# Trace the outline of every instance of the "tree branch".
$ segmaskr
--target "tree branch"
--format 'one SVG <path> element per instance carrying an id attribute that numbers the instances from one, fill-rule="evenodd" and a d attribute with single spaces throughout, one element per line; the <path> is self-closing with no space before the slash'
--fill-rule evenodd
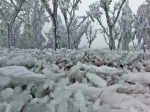
<path id="1" fill-rule="evenodd" d="M 107 42 L 108 47 L 109 46 L 109 42 L 108 44 L 105 34 L 106 33 L 103 34 L 106 44 Z"/>
<path id="2" fill-rule="evenodd" d="M 126 1 L 127 0 L 123 0 L 122 4 L 120 6 L 116 17 L 112 25 L 113 27 L 115 25 L 118 19 L 123 6 Z"/>
<path id="3" fill-rule="evenodd" d="M 98 18 L 96 18 L 99 23 L 104 31 L 109 38 L 109 35 L 102 23 Z"/>
<path id="4" fill-rule="evenodd" d="M 46 9 L 50 16 L 52 21 L 54 22 L 53 17 L 53 13 L 51 9 L 47 3 L 46 0 L 41 0 L 42 3 Z"/>
<path id="5" fill-rule="evenodd" d="M 15 4 L 13 0 L 10 0 L 11 4 L 15 7 L 16 10 L 18 8 Z"/>
<path id="6" fill-rule="evenodd" d="M 103 7 L 105 14 L 108 26 L 110 27 L 111 26 L 111 22 L 110 17 L 108 12 L 110 11 L 108 10 L 105 3 L 103 3 L 104 5 L 104 9 Z"/>

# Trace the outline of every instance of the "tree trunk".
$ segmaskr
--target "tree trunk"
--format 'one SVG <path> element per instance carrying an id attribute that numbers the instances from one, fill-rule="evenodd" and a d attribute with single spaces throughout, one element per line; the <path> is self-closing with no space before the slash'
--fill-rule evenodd
<path id="1" fill-rule="evenodd" d="M 111 50 L 115 50 L 114 45 L 114 39 L 111 37 L 109 40 L 109 49 Z"/>
<path id="2" fill-rule="evenodd" d="M 9 28 L 10 32 L 8 33 L 10 34 L 9 39 L 10 37 L 10 46 L 14 46 L 14 38 L 13 40 L 14 37 L 12 35 L 12 28 L 15 21 L 17 17 L 19 12 L 20 12 L 22 6 L 25 1 L 26 0 L 20 0 L 21 3 L 19 5 L 17 9 L 15 9 L 15 13 L 14 13 L 11 21 L 9 26 L 10 30 Z"/>
<path id="3" fill-rule="evenodd" d="M 121 49 L 120 48 L 121 42 L 121 37 L 118 42 L 117 50 Z"/>
<path id="4" fill-rule="evenodd" d="M 31 29 L 29 25 L 27 25 L 28 33 L 28 42 L 27 46 L 28 44 L 27 48 L 31 49 L 32 48 L 32 44 L 31 40 L 30 31 Z M 28 16 L 30 16 L 30 12 L 28 10 L 27 14 L 28 14 L 27 18 L 28 22 L 30 21 L 30 17 Z"/>
<path id="5" fill-rule="evenodd" d="M 115 50 L 115 40 L 113 36 L 113 27 L 111 26 L 109 26 L 109 35 L 110 35 L 109 39 L 110 37 L 109 42 L 109 49 L 111 50 Z"/>
<path id="6" fill-rule="evenodd" d="M 7 45 L 8 43 L 8 48 L 10 48 L 10 25 L 7 25 L 8 30 L 7 34 L 8 32 L 7 36 L 8 38 L 8 42 Z"/>
<path id="7" fill-rule="evenodd" d="M 89 43 L 89 48 L 91 48 L 91 44 L 93 43 Z"/>
<path id="8" fill-rule="evenodd" d="M 14 38 L 12 32 L 12 27 L 10 27 L 10 46 L 12 47 L 13 46 L 14 48 Z"/>
<path id="9" fill-rule="evenodd" d="M 9 49 L 12 45 L 13 47 L 13 41 L 12 32 L 12 28 L 10 24 L 7 24 L 8 34 L 7 33 L 8 43 L 8 47 Z"/>
<path id="10" fill-rule="evenodd" d="M 115 47 L 115 40 L 113 38 L 113 50 L 117 49 Z"/>
<path id="11" fill-rule="evenodd" d="M 68 25 L 68 19 L 66 14 L 64 12 L 63 14 L 64 18 L 67 32 L 67 48 L 70 49 L 71 48 L 70 39 L 70 29 L 69 31 L 70 27 L 70 22 Z"/>
<path id="12" fill-rule="evenodd" d="M 109 36 L 110 34 L 109 41 L 109 49 L 111 50 L 115 50 L 115 45 L 113 44 L 115 44 L 113 36 L 113 29 L 112 31 L 113 27 L 111 26 L 109 26 Z"/>
<path id="13" fill-rule="evenodd" d="M 67 42 L 68 46 L 68 49 L 72 48 L 70 46 L 70 36 L 69 27 L 67 25 L 67 33 L 68 39 L 67 37 L 68 44 Z"/>
<path id="14" fill-rule="evenodd" d="M 53 26 L 54 38 L 54 47 L 53 45 L 55 52 L 57 48 L 57 26 L 55 22 Z"/>
<path id="15" fill-rule="evenodd" d="M 53 47 L 56 52 L 57 47 L 56 43 L 57 45 L 57 12 L 58 4 L 58 0 L 54 0 L 53 3 L 54 1 L 53 6 L 53 13 L 52 11 L 48 4 L 47 4 L 46 0 L 41 0 L 42 3 L 46 9 L 52 21 L 53 26 L 54 40 L 54 46 Z"/>

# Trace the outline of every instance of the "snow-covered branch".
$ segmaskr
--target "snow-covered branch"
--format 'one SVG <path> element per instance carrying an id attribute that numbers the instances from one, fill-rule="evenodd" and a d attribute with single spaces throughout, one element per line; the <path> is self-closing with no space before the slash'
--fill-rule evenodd
<path id="1" fill-rule="evenodd" d="M 91 45 L 96 38 L 98 33 L 99 33 L 99 30 L 98 29 L 94 29 L 93 26 L 89 26 L 87 30 L 85 32 L 89 45 L 89 49 L 91 46 Z"/>

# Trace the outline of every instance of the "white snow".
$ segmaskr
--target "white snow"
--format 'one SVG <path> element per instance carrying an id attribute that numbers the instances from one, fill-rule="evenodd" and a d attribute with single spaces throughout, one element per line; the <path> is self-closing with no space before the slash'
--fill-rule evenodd
<path id="1" fill-rule="evenodd" d="M 107 85 L 106 81 L 96 75 L 92 73 L 87 73 L 86 75 L 89 80 L 98 87 L 102 88 L 100 87 L 106 87 Z"/>
<path id="2" fill-rule="evenodd" d="M 143 85 L 147 84 L 150 84 L 150 73 L 129 73 L 127 74 L 122 76 L 122 79 L 128 82 L 134 83 L 145 84 Z"/>
<path id="3" fill-rule="evenodd" d="M 0 57 L 0 66 L 5 66 L 8 61 L 8 60 L 7 56 L 2 56 L 4 57 Z"/>
<path id="4" fill-rule="evenodd" d="M 50 49 L 46 49 L 42 50 L 34 49 L 23 50 L 15 49 L 11 50 L 3 49 L 2 52 L 0 48 L 0 67 L 0 112 L 66 112 L 75 112 L 79 111 L 84 112 L 149 112 L 150 108 L 150 92 L 149 88 L 150 80 L 150 65 L 147 57 L 150 57 L 148 53 L 144 53 L 139 51 L 133 52 L 116 51 L 102 50 L 67 50 L 59 50 L 56 52 Z"/>
<path id="5" fill-rule="evenodd" d="M 1 87 L 8 86 L 11 82 L 11 77 L 5 76 L 0 76 L 0 85 Z"/>
<path id="6" fill-rule="evenodd" d="M 120 70 L 119 70 L 113 67 L 114 68 L 105 66 L 98 67 L 93 65 L 91 66 L 90 66 L 83 64 L 82 65 L 83 69 L 88 70 L 88 68 L 90 72 L 95 73 L 107 74 L 111 75 L 121 73 L 124 71 Z"/>
<path id="7" fill-rule="evenodd" d="M 53 73 L 50 69 L 46 68 L 42 70 L 42 73 L 48 76 L 52 76 L 53 74 Z"/>
<path id="8" fill-rule="evenodd" d="M 0 93 L 3 100 L 5 100 L 9 98 L 13 95 L 13 89 L 9 88 L 4 89 L 6 90 L 1 91 L 1 93 Z"/>
<path id="9" fill-rule="evenodd" d="M 12 82 L 15 83 L 28 83 L 29 81 L 38 82 L 43 82 L 46 78 L 46 76 L 42 74 L 37 74 L 28 70 L 24 67 L 20 66 L 10 66 L 8 67 L 0 68 L 0 75 L 3 76 L 10 77 L 12 78 Z"/>
<path id="10" fill-rule="evenodd" d="M 77 92 L 75 94 L 76 105 L 78 105 L 79 110 L 77 111 L 83 112 L 87 112 L 86 106 L 85 99 L 81 91 L 79 90 L 77 90 Z"/>

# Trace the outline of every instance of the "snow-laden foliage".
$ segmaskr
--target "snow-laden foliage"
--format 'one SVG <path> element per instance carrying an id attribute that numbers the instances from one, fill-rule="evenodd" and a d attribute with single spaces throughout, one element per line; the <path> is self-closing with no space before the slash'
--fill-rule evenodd
<path id="1" fill-rule="evenodd" d="M 143 41 L 142 46 L 144 50 L 144 45 L 145 45 L 149 46 L 147 47 L 150 48 L 149 44 L 150 40 L 149 41 L 150 33 L 150 29 L 149 31 L 150 27 L 149 23 L 150 17 L 150 10 L 149 12 L 150 7 L 150 3 L 149 2 L 146 4 L 142 4 L 138 9 L 136 19 L 137 19 L 136 26 L 137 33 L 136 36 L 138 40 L 139 45 L 142 41 L 143 38 Z"/>
<path id="2" fill-rule="evenodd" d="M 113 0 L 101 0 L 97 1 L 89 6 L 90 11 L 87 11 L 87 15 L 94 21 L 96 20 L 100 26 L 103 34 L 104 34 L 105 39 L 108 45 L 111 50 L 115 50 L 115 40 L 117 39 L 118 33 L 118 32 L 120 33 L 122 32 L 117 31 L 118 30 L 117 27 L 118 22 L 120 14 L 121 14 L 122 9 L 124 5 L 127 1 L 128 0 L 121 0 L 116 2 Z M 106 20 L 107 25 L 105 25 L 103 24 L 104 20 Z M 104 13 L 105 18 L 106 19 L 102 19 L 103 15 Z M 108 38 L 108 42 L 107 42 L 106 37 Z M 116 34 L 116 30 L 117 32 Z"/>
<path id="3" fill-rule="evenodd" d="M 7 31 L 7 37 L 2 37 L 4 38 L 7 38 L 7 40 L 5 39 L 6 43 L 8 47 L 13 46 L 14 46 L 15 41 L 14 36 L 14 32 L 11 30 L 13 30 L 13 26 L 17 17 L 21 10 L 23 5 L 24 5 L 24 4 L 26 0 L 10 0 L 9 2 L 6 0 L 1 0 L 0 3 L 0 18 L 3 22 L 5 26 L 6 29 L 5 30 Z M 6 36 L 6 35 L 2 35 L 5 36 Z"/>
<path id="4" fill-rule="evenodd" d="M 0 48 L 0 91 L 0 111 L 3 112 L 58 112 L 75 112 L 79 111 L 86 112 L 106 112 L 106 110 L 109 112 L 149 112 L 150 101 L 149 88 L 149 78 L 150 72 L 149 74 L 150 60 L 149 62 L 150 55 L 150 51 L 143 52 L 143 51 L 130 52 L 120 51 L 112 51 L 103 49 L 95 50 L 83 49 L 85 50 L 65 50 L 63 49 L 55 51 L 51 49 L 45 49 L 41 50 L 37 49 L 21 49 L 12 49 Z"/>
<path id="5" fill-rule="evenodd" d="M 89 22 L 85 23 L 87 18 L 89 17 L 83 16 L 78 17 L 76 14 L 76 10 L 77 12 L 79 8 L 79 4 L 81 3 L 81 0 L 59 0 L 59 6 L 63 16 L 65 23 L 66 30 L 67 36 L 66 34 L 67 38 L 67 45 L 70 50 L 70 48 L 75 49 L 73 48 L 77 49 L 80 42 L 81 38 L 86 31 L 89 25 Z M 79 19 L 84 19 L 81 21 L 79 21 Z"/>
<path id="6" fill-rule="evenodd" d="M 31 49 L 36 48 L 40 49 L 45 48 L 51 48 L 55 49 L 55 50 L 60 48 L 77 49 L 83 36 L 87 29 L 90 24 L 90 21 L 87 21 L 88 16 L 80 16 L 79 18 L 77 14 L 76 16 L 76 12 L 79 8 L 79 4 L 82 1 L 78 0 L 56 0 L 50 1 L 52 0 L 34 0 L 30 1 L 24 0 L 19 1 L 13 0 L 8 1 L 6 0 L 1 0 L 0 3 L 0 22 L 1 20 L 0 27 L 0 46 L 3 47 L 28 48 L 26 49 L 31 48 Z M 53 23 L 51 24 L 50 25 L 49 32 L 43 31 L 43 27 L 49 22 Z M 60 15 L 59 17 L 58 10 L 60 9 L 62 13 L 64 18 L 62 19 Z M 48 17 L 46 14 L 47 12 L 49 15 Z"/>
<path id="7" fill-rule="evenodd" d="M 22 36 L 20 38 L 22 41 L 21 40 L 18 47 L 21 48 L 43 48 L 44 43 L 46 43 L 45 37 L 43 36 L 42 31 L 44 29 L 42 29 L 45 24 L 45 22 L 48 22 L 49 21 L 48 18 L 45 13 L 46 12 L 43 6 L 42 6 L 38 0 L 34 0 L 29 2 L 23 7 L 24 9 L 24 13 L 26 13 L 22 16 L 23 15 L 19 15 L 19 17 L 23 22 L 24 20 L 23 31 Z"/>
<path id="8" fill-rule="evenodd" d="M 129 6 L 129 4 L 127 1 L 122 9 L 122 15 L 119 22 L 119 30 L 117 27 L 116 32 L 117 34 L 118 32 L 117 40 L 118 38 L 118 49 L 120 48 L 120 44 L 122 44 L 122 50 L 129 50 L 129 43 L 132 42 L 133 42 L 133 46 L 134 44 L 134 42 L 133 41 L 135 37 L 136 32 L 135 31 L 135 23 L 136 19 L 135 19 L 131 10 Z M 122 33 L 119 33 L 120 32 Z"/>

